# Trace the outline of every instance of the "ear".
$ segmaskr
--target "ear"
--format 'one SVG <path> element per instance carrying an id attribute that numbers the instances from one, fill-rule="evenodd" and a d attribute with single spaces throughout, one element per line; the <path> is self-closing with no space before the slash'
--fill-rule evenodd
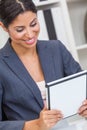
<path id="1" fill-rule="evenodd" d="M 8 30 L 2 22 L 0 20 L 0 25 L 3 29 L 4 31 L 8 32 Z"/>

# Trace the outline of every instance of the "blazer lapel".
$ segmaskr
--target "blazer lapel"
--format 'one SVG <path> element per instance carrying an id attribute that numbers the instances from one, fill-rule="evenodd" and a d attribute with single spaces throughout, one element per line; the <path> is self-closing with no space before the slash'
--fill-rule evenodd
<path id="1" fill-rule="evenodd" d="M 44 44 L 43 41 L 38 41 L 37 48 L 38 48 L 38 52 L 40 60 L 40 61 L 44 75 L 44 76 L 46 83 L 52 81 L 56 79 L 55 67 L 54 62 L 54 55 L 51 55 L 53 54 L 49 52 L 51 52 L 50 47 L 46 44 L 51 44 L 47 42 L 48 43 L 45 42 Z"/>
<path id="2" fill-rule="evenodd" d="M 32 93 L 35 97 L 35 98 L 40 106 L 41 106 L 41 109 L 43 107 L 43 103 L 39 88 L 38 88 L 36 84 L 29 74 L 20 60 L 16 54 L 11 47 L 9 43 L 7 43 L 7 45 L 5 47 L 4 55 L 4 59 L 2 60 L 4 60 L 7 65 L 8 63 L 8 65 L 17 76 L 17 77 L 21 79 L 21 80 L 29 90 L 29 91 L 33 92 Z"/>

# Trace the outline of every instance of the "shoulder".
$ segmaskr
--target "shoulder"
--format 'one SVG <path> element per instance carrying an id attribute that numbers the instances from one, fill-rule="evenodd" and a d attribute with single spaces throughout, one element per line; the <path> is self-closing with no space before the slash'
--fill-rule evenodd
<path id="1" fill-rule="evenodd" d="M 66 49 L 66 48 L 60 40 L 46 40 L 48 41 L 44 40 L 40 40 L 39 39 L 38 44 L 41 48 L 44 48 L 45 46 L 45 48 L 57 50 Z"/>
<path id="2" fill-rule="evenodd" d="M 7 43 L 3 46 L 4 47 L 0 49 L 0 68 L 4 66 L 4 63 L 5 65 L 4 59 L 8 59 L 6 58 L 8 57 L 10 53 L 10 48 L 9 50 L 10 46 L 9 48 L 9 42 L 7 40 Z"/>
<path id="3" fill-rule="evenodd" d="M 0 60 L 2 58 L 3 54 L 3 48 L 1 48 L 0 51 Z"/>
<path id="4" fill-rule="evenodd" d="M 0 60 L 3 56 L 7 56 L 9 53 L 11 49 L 10 44 L 10 39 L 8 39 L 6 43 L 0 50 Z"/>
<path id="5" fill-rule="evenodd" d="M 0 49 L 0 61 L 3 57 L 3 53 L 4 54 L 5 47 L 4 47 Z"/>
<path id="6" fill-rule="evenodd" d="M 38 40 L 39 45 L 40 44 L 44 44 L 50 46 L 48 45 L 53 45 L 51 46 L 56 45 L 60 45 L 61 41 L 59 40 Z"/>

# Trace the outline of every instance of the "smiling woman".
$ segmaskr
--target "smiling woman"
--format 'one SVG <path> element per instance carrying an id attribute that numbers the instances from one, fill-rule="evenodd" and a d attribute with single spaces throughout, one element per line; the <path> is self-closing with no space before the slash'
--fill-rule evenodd
<path id="1" fill-rule="evenodd" d="M 0 24 L 3 29 L 9 34 L 9 38 L 7 42 L 4 47 L 0 50 L 0 130 L 48 130 L 54 126 L 57 122 L 61 120 L 63 116 L 61 110 L 48 110 L 46 103 L 44 100 L 45 98 L 46 99 L 45 87 L 45 83 L 61 78 L 65 76 L 79 72 L 81 69 L 80 65 L 75 61 L 70 53 L 65 47 L 59 40 L 52 40 L 46 41 L 42 40 L 42 41 L 38 40 L 38 37 L 40 29 L 39 22 L 37 16 L 37 11 L 36 7 L 32 1 L 33 0 L 1 0 L 0 3 L 0 20 L 1 18 Z M 80 112 L 78 113 L 83 116 L 83 110 L 84 112 L 86 117 L 87 109 L 87 101 L 85 101 L 85 109 L 82 105 Z M 44 99 L 43 98 L 43 91 L 44 93 Z"/>
<path id="2" fill-rule="evenodd" d="M 3 110 L 3 114 L 1 114 L 0 115 L 0 121 L 1 119 L 0 125 L 0 129 L 5 130 L 9 129 L 10 130 L 27 130 L 29 127 L 29 130 L 47 130 L 56 124 L 56 122 L 62 118 L 62 115 L 60 111 L 56 110 L 47 110 L 47 108 L 43 108 L 44 106 L 42 96 L 39 87 L 39 86 L 35 84 L 38 82 L 44 81 L 44 90 L 45 88 L 45 82 L 44 75 L 40 61 L 39 56 L 39 49 L 37 45 L 38 40 L 38 36 L 40 29 L 40 28 L 37 16 L 37 11 L 35 6 L 32 1 L 22 0 L 4 0 L 0 1 L 0 12 L 0 20 L 1 18 L 0 24 L 3 29 L 9 34 L 9 38 L 6 45 L 1 49 L 0 54 L 0 71 L 3 66 L 4 71 L 1 75 L 1 71 L 0 73 L 0 77 L 3 77 L 2 81 L 0 78 L 0 114 Z M 2 64 L 2 56 L 3 51 L 7 52 L 9 56 L 8 57 L 7 63 L 3 62 Z M 5 96 L 4 101 L 2 98 L 3 93 L 1 88 L 4 87 Z M 9 120 L 8 124 L 3 120 Z M 20 102 L 20 91 L 22 100 Z M 33 91 L 35 91 L 34 94 L 33 96 Z M 2 101 L 3 100 L 3 103 L 1 103 Z M 31 99 L 31 101 L 28 100 Z M 25 79 L 28 78 L 27 80 Z M 28 83 L 27 85 L 25 84 Z M 16 92 L 17 89 L 17 94 Z M 13 98 L 10 97 L 12 96 Z M 35 100 L 37 99 L 38 101 Z M 18 120 L 16 121 L 13 120 Z"/>
<path id="3" fill-rule="evenodd" d="M 34 48 L 37 41 L 38 36 L 40 27 L 39 28 L 39 23 L 37 17 L 38 16 L 34 13 L 30 11 L 26 11 L 28 12 L 18 15 L 15 19 L 9 26 L 6 30 L 9 34 L 11 39 L 12 39 L 12 47 L 15 49 L 16 46 L 17 48 L 25 50 L 25 48 L 30 48 L 34 46 Z M 20 51 L 16 52 L 18 51 L 15 52 L 17 53 Z"/>

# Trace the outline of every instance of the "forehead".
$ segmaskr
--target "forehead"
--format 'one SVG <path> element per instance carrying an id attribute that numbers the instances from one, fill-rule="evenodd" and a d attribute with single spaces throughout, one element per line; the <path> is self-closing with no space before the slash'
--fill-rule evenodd
<path id="1" fill-rule="evenodd" d="M 31 11 L 28 11 L 24 12 L 20 14 L 15 18 L 11 24 L 12 25 L 18 25 L 23 24 L 27 24 L 27 21 L 29 23 L 33 22 L 31 21 L 34 20 L 36 17 L 37 19 L 37 17 L 36 13 L 34 13 Z"/>

